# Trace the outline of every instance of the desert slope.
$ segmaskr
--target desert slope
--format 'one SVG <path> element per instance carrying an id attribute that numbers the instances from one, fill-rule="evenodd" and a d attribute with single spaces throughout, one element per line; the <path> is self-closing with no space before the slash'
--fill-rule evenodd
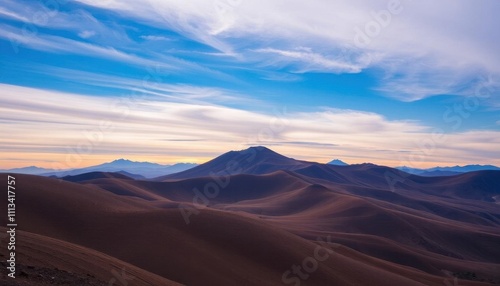
<path id="1" fill-rule="evenodd" d="M 43 277 L 50 269 L 52 277 L 47 277 L 49 281 L 54 280 L 49 284 L 81 285 L 83 283 L 87 284 L 110 285 L 122 285 L 122 281 L 128 282 L 132 285 L 157 285 L 174 286 L 182 284 L 171 281 L 122 261 L 94 250 L 52 238 L 23 231 L 17 231 L 17 249 L 16 256 L 21 265 L 17 266 L 25 269 L 34 269 L 35 274 L 27 275 L 20 274 L 16 279 L 16 284 L 21 283 L 29 283 L 35 275 L 36 283 L 31 285 L 39 285 L 44 283 Z M 2 277 L 3 281 L 13 281 L 6 277 Z M 3 248 L 0 254 L 5 257 L 5 251 Z M 6 228 L 1 227 L 0 231 L 5 232 Z M 41 273 L 37 273 L 36 270 L 46 270 Z M 80 274 L 77 278 L 74 274 Z M 68 276 L 61 279 L 60 276 Z M 31 272 L 28 270 L 24 270 L 24 272 Z"/>
<path id="2" fill-rule="evenodd" d="M 261 220 L 226 211 L 203 209 L 188 226 L 178 209 L 158 207 L 155 202 L 134 197 L 117 195 L 95 186 L 78 184 L 34 176 L 16 175 L 18 183 L 18 201 L 20 210 L 18 220 L 24 230 L 76 244 L 98 251 L 175 282 L 190 285 L 207 285 L 207 280 L 212 285 L 283 285 L 282 277 L 284 272 L 313 254 L 318 244 L 290 233 Z M 373 285 L 387 285 L 387 280 L 399 285 L 442 285 L 443 277 L 430 275 L 414 269 L 379 260 L 334 244 L 323 244 L 334 252 L 328 259 L 318 264 L 318 268 L 300 285 L 358 285 L 369 281 Z M 52 222 L 56 217 L 64 222 L 56 224 Z"/>
<path id="3" fill-rule="evenodd" d="M 450 273 L 461 278 L 487 282 L 500 282 L 500 249 L 500 207 L 491 199 L 498 195 L 499 171 L 481 171 L 449 177 L 418 177 L 387 167 L 368 164 L 338 166 L 293 160 L 261 146 L 241 151 L 232 151 L 185 172 L 153 180 L 133 179 L 122 174 L 95 172 L 59 179 L 16 174 L 18 221 L 23 230 L 94 250 L 174 282 L 190 285 L 206 285 L 207 281 L 214 285 L 269 285 L 296 284 L 297 278 L 304 285 L 351 285 L 364 284 L 385 285 L 384 280 L 413 285 L 441 285 Z M 286 272 L 313 255 L 319 244 L 330 254 L 307 275 Z M 386 174 L 400 176 L 394 185 L 390 185 Z M 461 285 L 476 285 L 470 281 L 460 281 Z M 6 176 L 1 176 L 0 183 L 6 184 Z M 0 217 L 0 223 L 6 224 L 6 217 Z M 6 210 L 6 200 L 0 206 Z M 317 243 L 318 239 L 331 243 Z"/>

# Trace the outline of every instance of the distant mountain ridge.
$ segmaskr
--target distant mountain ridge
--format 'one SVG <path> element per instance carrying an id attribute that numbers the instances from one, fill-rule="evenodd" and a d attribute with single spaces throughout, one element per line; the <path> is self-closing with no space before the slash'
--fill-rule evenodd
<path id="1" fill-rule="evenodd" d="M 125 159 L 119 159 L 113 161 L 94 166 L 76 169 L 60 170 L 41 168 L 33 166 L 23 168 L 19 168 L 4 170 L 0 170 L 0 172 L 7 172 L 27 174 L 47 176 L 54 176 L 58 177 L 73 176 L 93 172 L 122 173 L 128 176 L 136 179 L 145 178 L 152 178 L 184 171 L 197 166 L 197 164 L 191 163 L 179 163 L 172 165 L 165 165 L 148 162 L 138 162 Z"/>
<path id="2" fill-rule="evenodd" d="M 36 175 L 40 175 L 45 173 L 57 171 L 53 169 L 42 168 L 34 166 L 30 166 L 28 167 L 23 167 L 19 168 L 7 169 L 0 170 L 0 172 L 8 172 L 25 174 Z"/>
<path id="3" fill-rule="evenodd" d="M 407 166 L 397 167 L 396 169 L 412 174 L 423 176 L 451 176 L 469 172 L 489 170 L 500 170 L 500 168 L 492 165 L 481 165 L 476 164 L 472 165 L 445 167 L 436 167 L 425 169 L 412 168 Z"/>
<path id="4" fill-rule="evenodd" d="M 232 174 L 242 173 L 253 174 L 263 174 L 269 171 L 286 170 L 296 170 L 318 164 L 323 165 L 318 163 L 296 160 L 282 155 L 262 146 L 252 147 L 245 150 L 228 152 L 204 164 L 200 165 L 192 163 L 179 163 L 172 165 L 165 165 L 148 162 L 140 162 L 124 159 L 120 159 L 94 166 L 77 169 L 57 170 L 37 167 L 33 166 L 18 168 L 0 170 L 0 172 L 5 172 L 58 177 L 73 176 L 86 173 L 93 172 L 121 173 L 129 177 L 136 179 L 179 179 L 206 176 L 220 172 L 228 172 Z M 436 176 L 452 176 L 469 172 L 487 170 L 500 170 L 500 168 L 492 165 L 483 165 L 473 164 L 473 165 L 442 167 L 436 167 L 425 169 L 412 168 L 405 166 L 395 168 L 414 175 L 431 177 Z M 353 166 L 346 163 L 339 159 L 335 159 L 324 165 L 335 166 Z M 239 162 L 234 167 L 227 166 L 227 162 Z"/>

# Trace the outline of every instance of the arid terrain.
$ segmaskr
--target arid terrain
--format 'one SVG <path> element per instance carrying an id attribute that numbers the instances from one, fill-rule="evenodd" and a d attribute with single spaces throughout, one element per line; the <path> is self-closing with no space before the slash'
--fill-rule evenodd
<path id="1" fill-rule="evenodd" d="M 368 164 L 338 166 L 295 160 L 276 153 L 264 147 L 253 147 L 246 150 L 229 152 L 189 170 L 152 179 L 133 179 L 122 174 L 94 172 L 59 179 L 32 175 L 10 174 L 16 177 L 17 197 L 17 279 L 10 279 L 2 272 L 1 285 L 313 285 L 500 285 L 500 207 L 494 198 L 500 195 L 500 171 L 480 171 L 444 177 L 422 177 L 405 173 L 392 168 Z M 0 254 L 3 262 L 7 254 L 3 242 Z M 0 184 L 6 185 L 7 175 L 1 175 Z M 1 226 L 7 225 L 6 216 L 0 216 Z M 2 213 L 6 213 L 6 203 L 2 200 Z"/>

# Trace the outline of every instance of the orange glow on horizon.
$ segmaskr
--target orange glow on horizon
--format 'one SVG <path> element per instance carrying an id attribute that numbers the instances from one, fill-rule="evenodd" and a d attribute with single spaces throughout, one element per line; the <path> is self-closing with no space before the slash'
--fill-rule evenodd
<path id="1" fill-rule="evenodd" d="M 50 169 L 76 169 L 94 166 L 120 159 L 125 159 L 138 162 L 148 162 L 166 165 L 172 165 L 178 163 L 190 163 L 203 164 L 222 154 L 231 150 L 212 152 L 214 156 L 191 157 L 184 154 L 165 156 L 152 155 L 148 156 L 138 155 L 117 155 L 113 154 L 85 155 L 81 156 L 80 160 L 73 159 L 68 161 L 68 153 L 55 154 L 51 153 L 0 153 L 0 157 L 5 158 L 2 162 L 0 169 L 9 169 L 33 166 Z M 273 150 L 285 156 L 300 160 L 322 163 L 325 164 L 335 159 L 339 159 L 349 164 L 373 163 L 374 164 L 392 167 L 407 166 L 414 168 L 429 168 L 439 166 L 444 166 L 467 165 L 472 163 L 463 162 L 441 161 L 430 161 L 419 163 L 409 164 L 396 160 L 385 160 L 374 158 L 364 158 L 345 156 L 329 156 L 321 154 L 321 150 L 313 150 L 312 155 L 305 155 L 303 148 L 299 150 L 287 150 L 290 148 L 270 148 Z M 15 157 L 15 160 L 8 159 Z"/>

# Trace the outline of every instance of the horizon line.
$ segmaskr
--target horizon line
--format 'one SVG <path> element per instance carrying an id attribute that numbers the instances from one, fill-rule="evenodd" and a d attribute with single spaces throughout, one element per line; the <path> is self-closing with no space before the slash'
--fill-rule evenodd
<path id="1" fill-rule="evenodd" d="M 239 152 L 254 148 L 264 148 L 282 156 L 296 160 L 312 162 L 322 164 L 328 164 L 333 161 L 338 160 L 349 165 L 354 165 L 371 164 L 393 168 L 402 168 L 421 169 L 423 170 L 433 168 L 457 167 L 472 166 L 476 165 L 479 166 L 491 166 L 499 168 L 497 165 L 492 164 L 470 163 L 459 164 L 453 163 L 446 165 L 433 165 L 430 167 L 414 167 L 410 165 L 399 165 L 381 164 L 374 161 L 368 161 L 351 163 L 347 163 L 345 159 L 333 158 L 325 162 L 313 160 L 309 160 L 297 159 L 293 157 L 287 156 L 273 150 L 268 147 L 260 145 L 256 145 L 244 149 L 234 150 L 230 150 L 210 158 L 200 163 L 189 161 L 178 161 L 167 163 L 158 162 L 146 160 L 129 159 L 124 156 L 118 156 L 116 159 L 100 161 L 97 163 L 81 164 L 73 168 L 69 167 L 65 169 L 51 168 L 50 166 L 46 166 L 34 164 L 17 167 L 0 167 L 0 170 L 7 171 L 14 169 L 30 168 L 31 167 L 58 171 L 82 169 L 122 160 L 134 163 L 148 163 L 161 165 L 167 167 L 179 164 L 192 164 L 201 165 L 227 153 L 232 152 Z M 49 164 L 60 164 L 61 162 L 53 161 Z"/>

